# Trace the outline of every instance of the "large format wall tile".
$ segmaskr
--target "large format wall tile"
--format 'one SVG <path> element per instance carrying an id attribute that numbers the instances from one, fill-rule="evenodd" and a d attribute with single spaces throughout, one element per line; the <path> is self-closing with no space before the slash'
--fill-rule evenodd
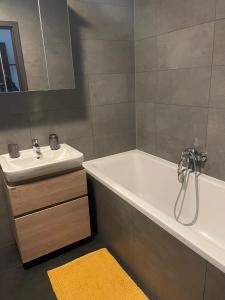
<path id="1" fill-rule="evenodd" d="M 137 130 L 141 129 L 142 128 L 146 131 L 151 132 L 155 132 L 155 104 L 153 103 L 138 103 L 136 106 L 136 124 Z"/>
<path id="2" fill-rule="evenodd" d="M 138 0 L 140 1 L 135 1 L 135 40 L 136 40 L 156 35 L 157 31 L 156 24 L 157 26 L 157 9 L 156 11 L 157 5 L 157 0 Z"/>
<path id="3" fill-rule="evenodd" d="M 217 19 L 222 18 L 224 18 L 225 16 L 225 1 L 223 0 L 216 0 L 216 17 Z"/>
<path id="4" fill-rule="evenodd" d="M 181 105 L 208 106 L 209 96 L 210 81 L 211 71 L 211 67 L 203 67 L 205 68 L 183 69 L 172 70 L 160 71 L 158 73 L 158 101 L 161 103 L 176 104 Z"/>
<path id="5" fill-rule="evenodd" d="M 133 52 L 133 45 L 131 41 L 117 41 L 95 40 L 86 40 L 84 43 L 83 55 L 85 60 L 84 71 L 89 74 L 114 73 L 129 73 L 134 71 Z"/>
<path id="6" fill-rule="evenodd" d="M 157 99 L 158 95 L 157 86 L 157 71 L 153 71 L 155 72 L 146 72 L 136 73 L 135 80 L 135 100 L 138 102 L 153 102 Z"/>
<path id="7" fill-rule="evenodd" d="M 117 40 L 131 40 L 133 37 L 133 11 L 131 7 L 130 8 L 111 5 L 99 4 L 95 4 L 91 3 L 86 5 L 86 18 L 87 26 L 85 26 L 85 30 L 84 37 L 86 39 L 94 39 Z"/>
<path id="8" fill-rule="evenodd" d="M 164 135 L 173 136 L 184 140 L 187 138 L 193 138 L 193 142 L 195 137 L 198 138 L 200 143 L 204 143 L 206 137 L 207 119 L 207 109 L 203 108 L 182 106 L 166 105 L 156 105 L 156 126 L 157 134 Z"/>
<path id="9" fill-rule="evenodd" d="M 19 144 L 21 150 L 22 149 L 26 149 L 31 147 L 31 139 L 29 123 L 28 115 L 26 114 L 7 114 L 1 113 L 0 118 L 0 152 L 1 154 L 6 153 L 8 153 L 8 149 L 7 145 L 10 143 L 15 143 Z"/>
<path id="10" fill-rule="evenodd" d="M 214 107 L 218 107 L 225 108 L 225 66 L 215 66 L 213 67 L 211 83 L 210 98 L 210 106 Z"/>
<path id="11" fill-rule="evenodd" d="M 132 6 L 133 4 L 133 0 L 80 0 L 78 1 L 85 2 L 94 3 L 98 4 L 99 3 L 110 4 L 118 6 Z"/>
<path id="12" fill-rule="evenodd" d="M 94 137 L 94 151 L 95 157 L 100 157 L 114 154 L 126 151 L 132 150 L 136 148 L 135 133 L 135 129 L 121 129 L 121 131 L 116 133 L 113 133 L 107 136 L 99 137 Z"/>
<path id="13" fill-rule="evenodd" d="M 134 99 L 134 82 L 132 74 L 104 74 L 102 75 L 90 75 L 89 78 L 90 97 L 92 105 L 96 105 L 109 104 L 133 101 Z"/>
<path id="14" fill-rule="evenodd" d="M 225 110 L 221 109 L 213 109 L 213 108 L 209 110 L 208 122 L 207 137 L 207 150 L 209 158 L 206 167 L 206 172 L 210 175 L 216 177 L 220 179 L 225 180 L 224 168 L 225 160 L 224 154 L 225 152 L 225 141 L 224 137 L 225 125 Z"/>
<path id="15" fill-rule="evenodd" d="M 90 112 L 82 109 L 76 108 L 78 109 L 51 110 L 43 112 L 32 113 L 30 114 L 31 134 L 32 138 L 38 138 L 41 145 L 48 145 L 48 137 L 50 133 L 57 133 L 61 142 L 67 142 L 67 140 L 72 140 L 77 139 L 79 147 L 79 139 L 81 139 L 85 136 L 91 139 L 92 137 L 91 119 Z"/>
<path id="16" fill-rule="evenodd" d="M 148 38 L 140 40 L 135 42 L 135 60 L 136 72 L 149 71 L 153 69 L 157 69 L 158 66 L 157 61 L 157 42 L 155 37 L 151 38 Z"/>
<path id="17" fill-rule="evenodd" d="M 207 22 L 214 20 L 215 10 L 215 0 L 190 0 L 186 1 L 182 0 L 157 0 L 157 29 L 158 33 L 168 32 L 187 27 Z"/>
<path id="18" fill-rule="evenodd" d="M 185 67 L 210 66 L 212 58 L 213 38 L 213 32 L 214 24 L 212 23 L 205 24 L 189 28 L 158 36 L 157 40 L 158 42 L 158 57 L 159 67 L 162 69 L 173 69 Z"/>
<path id="19" fill-rule="evenodd" d="M 92 110 L 93 110 L 93 126 L 94 134 L 95 138 L 100 139 L 107 138 L 110 136 L 115 135 L 119 133 L 126 132 L 124 133 L 130 132 L 135 128 L 134 121 L 134 105 L 127 103 L 121 103 L 119 104 L 106 105 L 98 106 L 94 106 Z"/>
<path id="20" fill-rule="evenodd" d="M 224 40 L 225 33 L 225 20 L 220 20 L 215 23 L 215 37 L 214 46 L 213 63 L 216 65 L 225 65 L 225 38 Z"/>

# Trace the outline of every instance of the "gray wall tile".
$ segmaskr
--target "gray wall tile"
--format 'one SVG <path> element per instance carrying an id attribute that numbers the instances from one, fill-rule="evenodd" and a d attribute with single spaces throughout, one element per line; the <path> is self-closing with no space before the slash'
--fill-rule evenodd
<path id="1" fill-rule="evenodd" d="M 158 66 L 157 61 L 157 42 L 155 37 L 151 38 L 148 38 L 136 41 L 135 44 L 135 60 L 136 72 L 149 71 L 155 69 L 157 69 Z"/>
<path id="2" fill-rule="evenodd" d="M 86 5 L 86 20 L 89 25 L 85 27 L 86 29 L 84 35 L 84 39 L 94 39 L 117 40 L 131 40 L 133 37 L 133 11 L 132 7 L 128 8 L 113 5 L 97 4 L 90 3 Z"/>
<path id="3" fill-rule="evenodd" d="M 26 148 L 24 149 L 30 148 L 31 143 L 31 139 L 29 123 L 28 115 L 26 114 L 1 114 L 0 117 L 0 152 L 1 154 L 6 153 L 8 153 L 8 150 L 7 145 L 10 143 L 15 143 L 19 144 L 22 149 Z"/>
<path id="4" fill-rule="evenodd" d="M 90 75 L 89 78 L 90 97 L 92 105 L 96 105 L 109 104 L 133 101 L 134 99 L 134 78 L 132 74 L 104 74 L 102 75 Z"/>
<path id="5" fill-rule="evenodd" d="M 136 124 L 137 130 L 142 129 L 142 128 L 146 131 L 151 132 L 155 132 L 155 104 L 153 103 L 137 103 L 136 106 Z"/>
<path id="6" fill-rule="evenodd" d="M 96 40 L 86 40 L 84 43 L 84 53 L 83 53 L 85 61 L 84 71 L 90 74 L 113 73 L 129 73 L 134 71 L 133 56 L 133 43 L 129 41 L 118 41 Z"/>
<path id="7" fill-rule="evenodd" d="M 135 129 L 134 120 L 134 105 L 126 103 L 121 103 L 119 104 L 106 105 L 98 106 L 94 106 L 92 110 L 93 110 L 93 129 L 95 138 L 99 139 L 100 138 L 106 138 L 112 135 L 115 135 L 122 132 L 130 132 Z"/>
<path id="8" fill-rule="evenodd" d="M 121 128 L 120 132 L 114 133 L 106 137 L 100 138 L 102 137 L 95 137 L 94 140 L 95 157 L 100 157 L 115 154 L 121 152 L 132 150 L 136 148 L 135 134 L 135 130 L 133 129 L 125 129 Z"/>
<path id="9" fill-rule="evenodd" d="M 200 143 L 204 143 L 206 137 L 207 119 L 208 110 L 206 108 L 190 107 L 185 106 L 163 105 L 156 105 L 156 129 L 158 134 L 163 135 L 167 135 L 176 137 L 184 140 L 188 137 L 194 141 L 194 138 L 197 137 Z"/>
<path id="10" fill-rule="evenodd" d="M 214 66 L 212 72 L 211 86 L 210 95 L 210 106 L 214 107 L 218 107 L 225 108 L 225 66 Z"/>
<path id="11" fill-rule="evenodd" d="M 224 154 L 225 150 L 225 139 L 224 135 L 225 129 L 225 110 L 221 109 L 215 109 L 213 108 L 209 110 L 208 122 L 207 137 L 207 149 L 209 156 L 208 162 L 206 168 L 207 166 L 207 173 L 212 176 L 225 180 L 224 166 L 225 162 Z"/>
<path id="12" fill-rule="evenodd" d="M 136 40 L 156 35 L 157 31 L 157 4 L 157 0 L 138 0 L 140 1 L 135 1 L 135 38 Z"/>
<path id="13" fill-rule="evenodd" d="M 155 72 L 148 72 L 136 73 L 135 80 L 135 100 L 138 102 L 147 102 L 145 101 L 153 102 L 157 99 L 158 95 L 157 86 L 157 71 L 153 71 Z"/>
<path id="14" fill-rule="evenodd" d="M 217 19 L 222 18 L 224 18 L 225 16 L 225 4 L 224 0 L 216 0 L 216 17 Z"/>
<path id="15" fill-rule="evenodd" d="M 182 105 L 207 106 L 209 99 L 210 80 L 211 74 L 211 67 L 204 67 L 206 68 L 183 69 L 172 70 L 160 71 L 158 73 L 158 101 L 161 103 L 175 104 Z"/>
<path id="16" fill-rule="evenodd" d="M 98 3 L 110 4 L 118 6 L 132 6 L 133 4 L 133 0 L 78 0 L 82 2 L 95 3 L 97 4 Z"/>
<path id="17" fill-rule="evenodd" d="M 186 1 L 180 0 L 182 1 L 176 0 L 158 0 L 157 3 L 157 27 L 158 33 L 168 32 L 187 27 L 207 22 L 214 20 L 215 12 L 215 0 L 192 0 Z"/>
<path id="18" fill-rule="evenodd" d="M 173 69 L 185 67 L 210 66 L 212 58 L 213 38 L 213 34 L 214 24 L 212 23 L 205 24 L 189 28 L 158 36 L 157 40 L 158 44 L 158 57 L 159 67 L 163 69 Z"/>
<path id="19" fill-rule="evenodd" d="M 215 23 L 215 35 L 214 46 L 213 63 L 216 65 L 225 65 L 225 42 L 224 38 L 225 32 L 225 20 L 220 20 Z"/>

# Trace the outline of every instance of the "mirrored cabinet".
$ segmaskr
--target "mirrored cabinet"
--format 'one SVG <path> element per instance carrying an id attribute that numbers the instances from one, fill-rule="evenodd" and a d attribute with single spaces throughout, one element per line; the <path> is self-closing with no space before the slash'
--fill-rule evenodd
<path id="1" fill-rule="evenodd" d="M 0 0 L 0 92 L 7 93 L 12 92 L 53 90 L 62 89 L 73 89 L 75 86 L 69 22 L 67 0 Z"/>

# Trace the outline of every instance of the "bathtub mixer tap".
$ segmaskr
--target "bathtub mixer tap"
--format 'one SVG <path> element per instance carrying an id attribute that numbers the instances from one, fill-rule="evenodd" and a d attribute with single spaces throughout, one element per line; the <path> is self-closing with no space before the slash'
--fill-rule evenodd
<path id="1" fill-rule="evenodd" d="M 181 158 L 178 164 L 178 179 L 181 184 L 184 180 L 186 171 L 189 170 L 192 172 L 197 172 L 202 173 L 202 172 L 207 161 L 208 154 L 205 152 L 200 152 L 195 148 L 187 148 L 182 152 L 181 157 Z"/>
<path id="2" fill-rule="evenodd" d="M 185 226 L 190 226 L 194 225 L 197 220 L 199 211 L 199 195 L 198 180 L 198 176 L 201 174 L 207 160 L 208 156 L 206 152 L 202 152 L 198 151 L 196 147 L 191 148 L 187 148 L 182 152 L 180 160 L 178 164 L 178 180 L 181 184 L 180 190 L 177 197 L 174 207 L 174 216 L 177 221 L 181 224 Z M 196 202 L 196 206 L 195 213 L 191 221 L 185 222 L 181 220 L 183 208 L 189 183 L 190 173 L 194 173 L 195 198 Z"/>

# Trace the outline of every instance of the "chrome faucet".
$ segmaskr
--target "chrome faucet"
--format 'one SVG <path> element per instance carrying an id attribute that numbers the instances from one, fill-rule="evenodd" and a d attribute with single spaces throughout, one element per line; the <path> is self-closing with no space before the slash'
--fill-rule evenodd
<path id="1" fill-rule="evenodd" d="M 194 147 L 192 148 L 187 148 L 182 152 L 180 162 L 179 160 L 178 167 L 178 179 L 181 184 L 184 180 L 186 171 L 189 170 L 192 172 L 197 172 L 202 173 L 202 172 L 207 161 L 208 156 L 207 152 L 200 152 Z"/>
<path id="2" fill-rule="evenodd" d="M 33 150 L 36 155 L 37 155 L 37 159 L 40 159 L 42 155 L 38 141 L 38 139 L 33 139 L 32 142 Z"/>

